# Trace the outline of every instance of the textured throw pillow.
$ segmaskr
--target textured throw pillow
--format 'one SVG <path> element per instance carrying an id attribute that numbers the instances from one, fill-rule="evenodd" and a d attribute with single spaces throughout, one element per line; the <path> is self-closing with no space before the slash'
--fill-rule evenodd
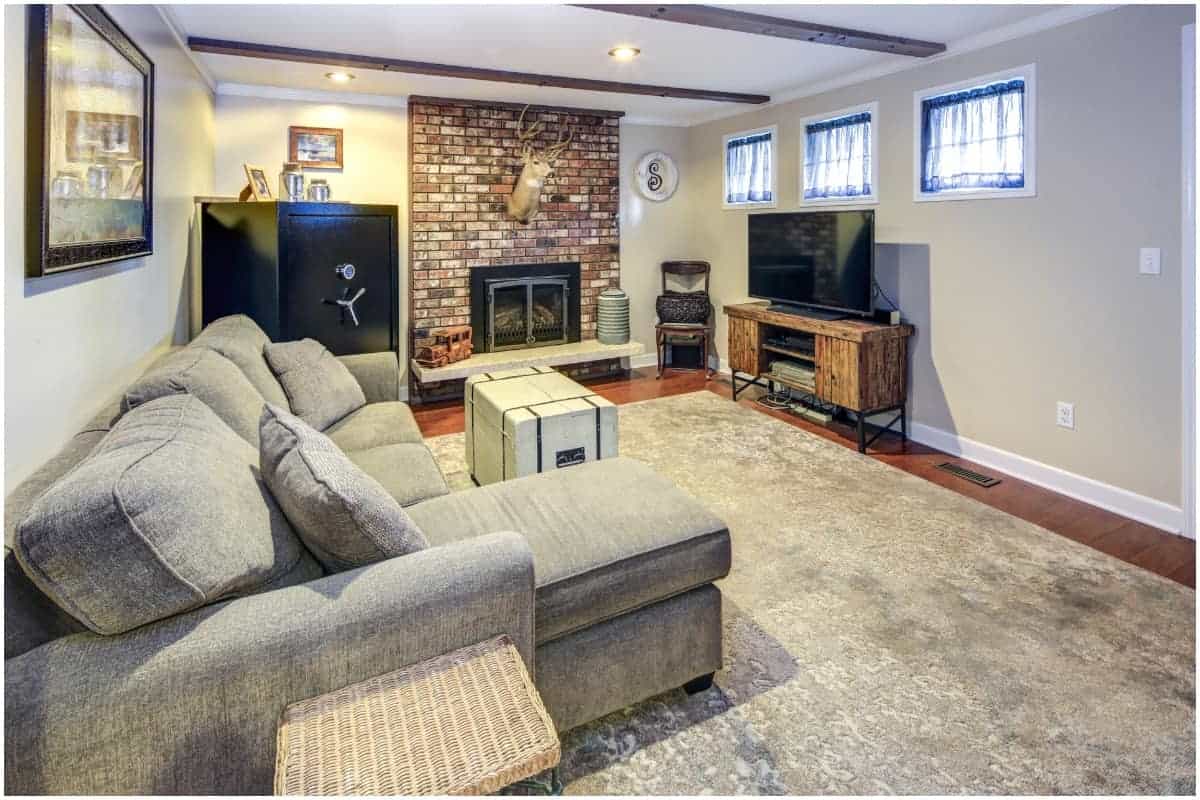
<path id="1" fill-rule="evenodd" d="M 257 452 L 236 435 L 198 398 L 185 394 L 160 398 L 127 412 L 85 460 L 50 487 L 32 506 L 17 528 L 13 547 L 23 571 L 52 600 L 94 632 L 111 635 L 226 598 L 308 581 L 321 575 L 321 569 L 296 538 L 286 518 L 263 485 L 256 469 Z"/>
<path id="2" fill-rule="evenodd" d="M 348 369 L 320 343 L 310 338 L 297 341 L 269 344 L 263 349 L 268 362 L 285 391 L 292 412 L 314 428 L 320 431 L 365 405 L 366 401 L 360 386 Z"/>
<path id="3" fill-rule="evenodd" d="M 235 364 L 220 354 L 210 349 L 190 346 L 171 353 L 159 360 L 125 391 L 124 407 L 128 410 L 164 396 L 185 393 L 196 396 L 235 432 L 254 447 L 258 446 L 258 422 L 265 399 Z"/>
<path id="4" fill-rule="evenodd" d="M 337 572 L 425 549 L 429 545 L 424 535 L 392 496 L 375 480 L 350 461 L 332 441 L 297 417 L 269 403 L 263 410 L 260 433 L 260 466 L 264 481 L 308 548 L 329 571 Z"/>
<path id="5" fill-rule="evenodd" d="M 220 318 L 210 323 L 191 343 L 191 347 L 204 347 L 219 353 L 235 364 L 269 403 L 286 404 L 286 396 L 264 358 L 264 347 L 270 343 L 270 339 L 256 323 L 247 316 L 239 314 Z"/>

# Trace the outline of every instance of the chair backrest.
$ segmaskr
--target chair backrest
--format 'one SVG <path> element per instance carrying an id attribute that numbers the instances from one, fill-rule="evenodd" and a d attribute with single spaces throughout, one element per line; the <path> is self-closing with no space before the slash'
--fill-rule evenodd
<path id="1" fill-rule="evenodd" d="M 664 295 L 667 291 L 667 281 L 668 275 L 682 275 L 687 276 L 704 275 L 704 294 L 709 295 L 709 284 L 711 269 L 709 262 L 687 260 L 685 261 L 666 261 L 661 263 L 662 275 L 662 288 Z"/>

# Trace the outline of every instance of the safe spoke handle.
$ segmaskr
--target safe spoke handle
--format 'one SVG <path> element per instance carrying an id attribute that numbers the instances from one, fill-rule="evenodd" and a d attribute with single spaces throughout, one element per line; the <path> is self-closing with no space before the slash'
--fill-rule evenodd
<path id="1" fill-rule="evenodd" d="M 322 302 L 328 304 L 337 305 L 343 316 L 343 319 L 348 315 L 353 325 L 357 327 L 360 323 L 355 310 L 355 304 L 367 291 L 361 286 L 353 296 L 348 296 L 349 290 L 347 289 L 344 296 L 340 299 L 333 300 L 323 299 Z"/>

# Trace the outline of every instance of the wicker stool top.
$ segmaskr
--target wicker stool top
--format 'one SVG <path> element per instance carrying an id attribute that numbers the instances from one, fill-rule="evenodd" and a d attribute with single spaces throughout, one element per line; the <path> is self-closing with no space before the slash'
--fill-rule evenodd
<path id="1" fill-rule="evenodd" d="M 517 650 L 508 636 L 502 636 L 289 706 L 284 710 L 278 733 L 275 793 L 291 795 L 449 795 L 490 793 L 558 765 L 560 754 L 558 736 Z"/>

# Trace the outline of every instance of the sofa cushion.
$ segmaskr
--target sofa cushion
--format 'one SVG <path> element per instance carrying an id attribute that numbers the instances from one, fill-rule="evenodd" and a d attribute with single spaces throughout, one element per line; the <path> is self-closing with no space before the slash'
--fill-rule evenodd
<path id="1" fill-rule="evenodd" d="M 322 430 L 367 404 L 361 387 L 346 367 L 322 345 L 313 339 L 303 339 L 298 341 L 269 344 L 263 349 L 269 365 L 283 387 L 293 413 L 318 430 Z"/>
<path id="2" fill-rule="evenodd" d="M 324 430 L 344 451 L 348 452 L 367 449 L 391 444 L 423 442 L 423 437 L 410 407 L 405 403 L 397 401 L 368 404 L 353 412 Z"/>
<path id="3" fill-rule="evenodd" d="M 188 347 L 202 347 L 216 351 L 227 358 L 240 368 L 249 380 L 268 402 L 286 406 L 287 400 L 285 393 L 266 362 L 263 349 L 270 342 L 269 338 L 255 322 L 247 316 L 239 314 L 220 318 L 210 323 L 191 343 Z"/>
<path id="4" fill-rule="evenodd" d="M 346 453 L 350 460 L 382 485 L 385 490 L 403 507 L 449 493 L 449 487 L 433 455 L 424 444 L 400 443 Z"/>
<path id="5" fill-rule="evenodd" d="M 36 500 L 52 485 L 86 458 L 105 435 L 105 431 L 85 431 L 76 435 L 54 456 L 43 464 L 13 490 L 5 499 L 4 613 L 5 659 L 13 658 L 44 643 L 63 636 L 85 630 L 81 623 L 57 606 L 34 585 L 21 569 L 11 548 L 15 540 L 18 521 L 23 519 Z"/>
<path id="6" fill-rule="evenodd" d="M 536 637 L 539 644 L 721 578 L 729 572 L 731 554 L 729 533 L 724 523 L 673 484 L 640 462 L 618 457 L 495 484 L 426 501 L 407 510 L 434 546 L 495 531 L 514 530 L 525 536 L 534 552 L 536 581 Z"/>
<path id="7" fill-rule="evenodd" d="M 322 574 L 261 482 L 257 472 L 258 453 L 232 431 L 199 398 L 186 394 L 155 399 L 128 412 L 81 463 L 42 494 L 18 526 L 13 548 L 23 570 L 40 590 L 91 630 L 113 635 L 223 598 L 310 580 Z"/>
<path id="8" fill-rule="evenodd" d="M 124 400 L 125 409 L 130 409 L 164 396 L 183 393 L 193 394 L 202 401 L 236 433 L 256 448 L 258 444 L 258 421 L 265 401 L 262 395 L 235 364 L 216 351 L 191 347 L 180 349 L 161 359 L 126 390 Z"/>
<path id="9" fill-rule="evenodd" d="M 315 430 L 301 419 L 269 403 L 263 410 L 260 432 L 260 468 L 264 480 L 305 545 L 330 572 L 339 572 L 425 549 L 429 543 L 399 504 L 378 482 L 349 460 L 327 436 Z"/>

